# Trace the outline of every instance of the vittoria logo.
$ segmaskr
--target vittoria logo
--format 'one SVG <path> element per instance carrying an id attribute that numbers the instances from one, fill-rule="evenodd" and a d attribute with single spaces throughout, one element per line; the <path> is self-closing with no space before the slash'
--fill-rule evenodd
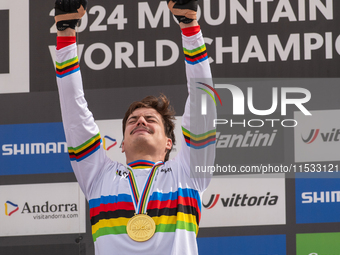
<path id="1" fill-rule="evenodd" d="M 225 207 L 235 207 L 256 206 L 269 206 L 276 205 L 278 201 L 279 197 L 276 195 L 272 195 L 268 191 L 265 196 L 248 196 L 248 194 L 242 194 L 244 195 L 233 193 L 231 197 L 222 197 L 220 198 L 220 194 L 212 194 L 208 203 L 206 204 L 203 203 L 203 206 L 208 209 L 212 209 L 218 202 L 220 200 L 224 208 Z"/>
<path id="2" fill-rule="evenodd" d="M 311 129 L 306 139 L 302 134 L 301 138 L 302 139 L 304 143 L 309 144 L 313 143 L 319 137 L 321 137 L 321 140 L 324 142 L 335 142 L 340 141 L 340 129 L 336 129 L 334 128 L 330 131 L 324 132 L 320 132 L 320 129 Z"/>
<path id="3" fill-rule="evenodd" d="M 305 139 L 302 137 L 301 137 L 303 141 L 307 144 L 309 144 L 313 142 L 314 142 L 317 137 L 319 133 L 319 129 L 312 129 L 310 132 L 310 133 L 307 139 Z"/>
<path id="4" fill-rule="evenodd" d="M 220 195 L 221 194 L 212 194 L 208 203 L 209 204 L 203 204 L 203 205 L 205 208 L 210 209 L 214 207 L 217 203 L 219 199 Z"/>

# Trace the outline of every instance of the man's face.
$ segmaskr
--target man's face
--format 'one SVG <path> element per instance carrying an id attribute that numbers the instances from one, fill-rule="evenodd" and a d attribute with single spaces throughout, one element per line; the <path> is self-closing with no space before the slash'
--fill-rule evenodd
<path id="1" fill-rule="evenodd" d="M 163 158 L 159 158 L 156 160 L 163 160 L 167 150 L 171 149 L 172 143 L 171 139 L 166 136 L 164 129 L 164 125 L 162 120 L 162 116 L 153 108 L 138 108 L 129 116 L 126 122 L 126 126 L 124 136 L 124 140 L 122 146 L 122 152 L 125 152 L 129 157 L 128 153 L 149 153 L 152 155 L 158 155 Z"/>

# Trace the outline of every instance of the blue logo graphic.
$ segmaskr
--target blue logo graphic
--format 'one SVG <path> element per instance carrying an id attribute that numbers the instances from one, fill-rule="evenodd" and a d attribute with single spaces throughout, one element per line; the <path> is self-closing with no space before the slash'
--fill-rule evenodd
<path id="1" fill-rule="evenodd" d="M 340 173 L 333 173 L 337 176 L 327 176 L 331 178 L 315 179 L 317 178 L 296 178 L 296 219 L 296 223 L 319 223 L 336 222 L 340 222 L 340 178 Z"/>
<path id="2" fill-rule="evenodd" d="M 64 133 L 62 123 L 40 123 L 37 124 L 0 125 L 0 175 L 38 174 L 49 173 L 55 173 L 72 172 Z"/>
<path id="3" fill-rule="evenodd" d="M 198 244 L 199 254 L 220 255 L 220 254 L 241 255 L 255 255 L 253 254 L 262 255 L 286 255 L 286 235 L 264 235 L 262 236 L 242 236 L 222 237 L 200 238 L 197 239 Z"/>

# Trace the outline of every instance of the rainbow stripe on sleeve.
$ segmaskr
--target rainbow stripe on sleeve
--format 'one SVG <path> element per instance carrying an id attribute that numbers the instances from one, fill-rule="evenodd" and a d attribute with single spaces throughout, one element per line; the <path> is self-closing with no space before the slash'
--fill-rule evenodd
<path id="1" fill-rule="evenodd" d="M 185 56 L 185 61 L 189 64 L 194 65 L 199 63 L 207 59 L 208 59 L 208 54 L 207 56 L 206 47 L 204 43 L 203 45 L 194 49 L 190 50 L 187 49 L 183 47 L 184 52 Z"/>
<path id="2" fill-rule="evenodd" d="M 148 215 L 153 218 L 156 224 L 156 232 L 174 232 L 178 229 L 182 229 L 188 231 L 198 233 L 199 223 L 201 215 L 201 203 L 198 191 L 191 189 L 183 189 L 179 188 L 177 192 L 164 193 L 154 192 L 151 196 L 147 208 Z M 127 194 L 120 194 L 117 196 L 103 196 L 89 201 L 93 240 L 96 241 L 99 237 L 107 235 L 112 235 L 127 234 L 126 226 L 130 218 L 134 216 L 135 210 L 131 196 Z"/>
<path id="3" fill-rule="evenodd" d="M 211 144 L 215 144 L 216 138 L 216 129 L 214 129 L 205 133 L 197 135 L 194 134 L 182 127 L 182 130 L 187 146 L 191 147 L 195 149 L 201 149 L 206 147 Z"/>
<path id="4" fill-rule="evenodd" d="M 58 78 L 62 78 L 67 76 L 80 70 L 78 59 L 78 56 L 77 56 L 73 58 L 65 61 L 61 63 L 56 62 L 56 74 Z"/>
<path id="5" fill-rule="evenodd" d="M 99 132 L 98 134 L 88 140 L 84 143 L 77 147 L 68 147 L 69 156 L 71 161 L 77 161 L 77 162 L 81 161 L 91 155 L 100 148 L 101 140 L 102 142 Z"/>

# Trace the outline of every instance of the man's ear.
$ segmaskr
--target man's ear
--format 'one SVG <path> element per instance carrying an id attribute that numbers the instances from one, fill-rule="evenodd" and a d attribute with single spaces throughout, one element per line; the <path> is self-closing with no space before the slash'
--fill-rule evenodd
<path id="1" fill-rule="evenodd" d="M 170 150 L 172 147 L 172 139 L 171 138 L 167 138 L 166 147 L 167 150 Z"/>
<path id="2" fill-rule="evenodd" d="M 121 145 L 122 151 L 123 154 L 125 151 L 124 145 L 124 141 L 123 140 Z"/>

